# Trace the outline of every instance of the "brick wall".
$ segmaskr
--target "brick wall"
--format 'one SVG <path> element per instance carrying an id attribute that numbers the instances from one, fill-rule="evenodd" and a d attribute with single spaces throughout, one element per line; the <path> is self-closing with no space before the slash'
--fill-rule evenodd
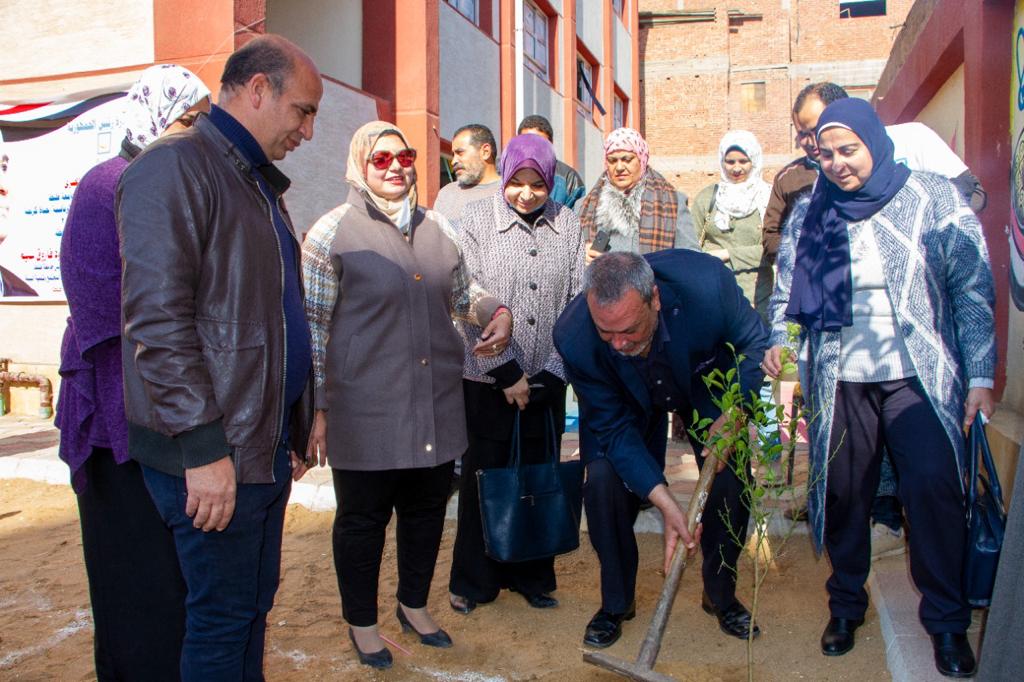
<path id="1" fill-rule="evenodd" d="M 723 133 L 740 127 L 755 132 L 766 154 L 766 180 L 770 180 L 781 165 L 799 154 L 794 143 L 789 111 L 796 93 L 810 81 L 830 80 L 856 89 L 868 97 L 883 68 L 893 41 L 914 0 L 888 0 L 886 16 L 840 19 L 839 0 L 738 0 L 727 5 L 713 0 L 640 0 L 641 125 L 654 157 L 652 164 L 690 196 L 718 178 L 717 145 Z M 742 97 L 744 84 L 764 83 L 764 111 L 744 112 Z M 649 24 L 643 13 L 683 10 L 688 11 L 687 23 Z M 714 18 L 696 15 L 702 11 L 712 11 Z"/>

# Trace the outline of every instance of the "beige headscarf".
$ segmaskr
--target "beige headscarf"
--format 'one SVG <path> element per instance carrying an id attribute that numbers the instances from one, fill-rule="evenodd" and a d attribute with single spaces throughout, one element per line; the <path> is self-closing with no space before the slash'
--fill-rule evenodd
<path id="1" fill-rule="evenodd" d="M 359 128 L 355 133 L 351 141 L 346 174 L 347 181 L 364 192 L 377 208 L 383 212 L 403 233 L 407 232 L 409 223 L 417 205 L 417 193 L 415 167 L 413 167 L 412 184 L 407 194 L 398 201 L 393 201 L 375 194 L 366 183 L 366 167 L 374 147 L 378 140 L 385 134 L 397 134 L 408 147 L 406 136 L 393 124 L 383 121 L 372 121 Z"/>

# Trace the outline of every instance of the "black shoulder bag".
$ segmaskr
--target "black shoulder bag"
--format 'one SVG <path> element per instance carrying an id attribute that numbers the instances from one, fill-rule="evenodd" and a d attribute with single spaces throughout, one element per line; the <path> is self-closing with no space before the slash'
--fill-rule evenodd
<path id="1" fill-rule="evenodd" d="M 486 555 L 500 562 L 518 562 L 554 556 L 576 550 L 579 545 L 579 531 L 582 500 L 583 465 L 579 460 L 560 462 L 553 416 L 549 410 L 547 417 L 546 461 L 540 464 L 522 466 L 520 452 L 520 419 L 518 409 L 515 416 L 509 465 L 505 468 L 483 469 L 476 471 Z"/>
<path id="2" fill-rule="evenodd" d="M 987 607 L 990 603 L 1006 525 L 1006 514 L 1000 485 L 983 424 L 983 417 L 980 411 L 970 428 L 968 442 L 970 460 L 967 496 L 967 538 L 963 569 L 963 582 L 965 598 L 973 608 Z M 985 475 L 979 469 L 979 458 L 984 461 Z"/>

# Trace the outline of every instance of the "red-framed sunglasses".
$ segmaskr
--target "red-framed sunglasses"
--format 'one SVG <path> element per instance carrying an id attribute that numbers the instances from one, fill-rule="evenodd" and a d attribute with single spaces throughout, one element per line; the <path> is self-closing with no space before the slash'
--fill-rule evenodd
<path id="1" fill-rule="evenodd" d="M 415 149 L 407 148 L 394 153 L 387 151 L 379 151 L 371 155 L 370 162 L 376 170 L 385 170 L 391 166 L 393 160 L 397 158 L 400 167 L 405 168 L 411 167 L 414 163 L 417 157 L 417 153 Z"/>

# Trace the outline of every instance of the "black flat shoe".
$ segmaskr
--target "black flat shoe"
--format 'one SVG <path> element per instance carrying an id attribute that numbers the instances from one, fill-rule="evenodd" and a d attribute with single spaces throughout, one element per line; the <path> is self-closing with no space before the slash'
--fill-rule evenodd
<path id="1" fill-rule="evenodd" d="M 400 604 L 396 608 L 396 615 L 403 632 L 413 631 L 419 636 L 420 641 L 423 645 L 441 648 L 449 648 L 454 645 L 450 637 L 444 630 L 439 628 L 436 632 L 425 634 L 418 632 L 407 618 Z"/>
<path id="2" fill-rule="evenodd" d="M 371 653 L 365 653 L 360 650 L 355 640 L 353 631 L 349 627 L 349 638 L 361 664 L 380 669 L 387 669 L 392 667 L 393 661 L 392 655 L 389 649 L 385 647 L 379 651 Z"/>
<path id="3" fill-rule="evenodd" d="M 864 619 L 850 619 L 831 617 L 821 637 L 821 649 L 823 654 L 827 656 L 839 656 L 847 653 L 854 647 L 855 639 L 854 634 L 856 629 L 863 624 Z"/>
<path id="4" fill-rule="evenodd" d="M 955 678 L 966 678 L 973 677 L 976 671 L 976 661 L 969 642 L 965 634 L 951 633 L 931 634 L 933 645 L 936 667 L 942 675 Z"/>
<path id="5" fill-rule="evenodd" d="M 511 591 L 521 594 L 531 607 L 538 609 L 545 609 L 557 607 L 559 603 L 557 599 L 546 593 L 529 594 L 520 592 L 518 590 L 512 589 Z"/>
<path id="6" fill-rule="evenodd" d="M 449 597 L 449 602 L 452 609 L 456 612 L 465 615 L 473 611 L 477 606 L 477 602 L 472 599 L 458 595 L 450 594 Z"/>
<path id="7" fill-rule="evenodd" d="M 741 639 L 746 640 L 750 631 L 751 621 L 751 614 L 737 599 L 728 609 L 720 610 L 712 603 L 706 593 L 702 593 L 702 609 L 707 613 L 716 617 L 722 632 L 728 635 Z M 760 628 L 755 623 L 752 634 L 753 639 L 760 635 Z"/>
<path id="8" fill-rule="evenodd" d="M 635 603 L 627 613 L 612 613 L 602 609 L 597 612 L 588 624 L 583 641 L 585 645 L 597 648 L 606 648 L 615 643 L 621 636 L 622 622 L 635 617 Z"/>

